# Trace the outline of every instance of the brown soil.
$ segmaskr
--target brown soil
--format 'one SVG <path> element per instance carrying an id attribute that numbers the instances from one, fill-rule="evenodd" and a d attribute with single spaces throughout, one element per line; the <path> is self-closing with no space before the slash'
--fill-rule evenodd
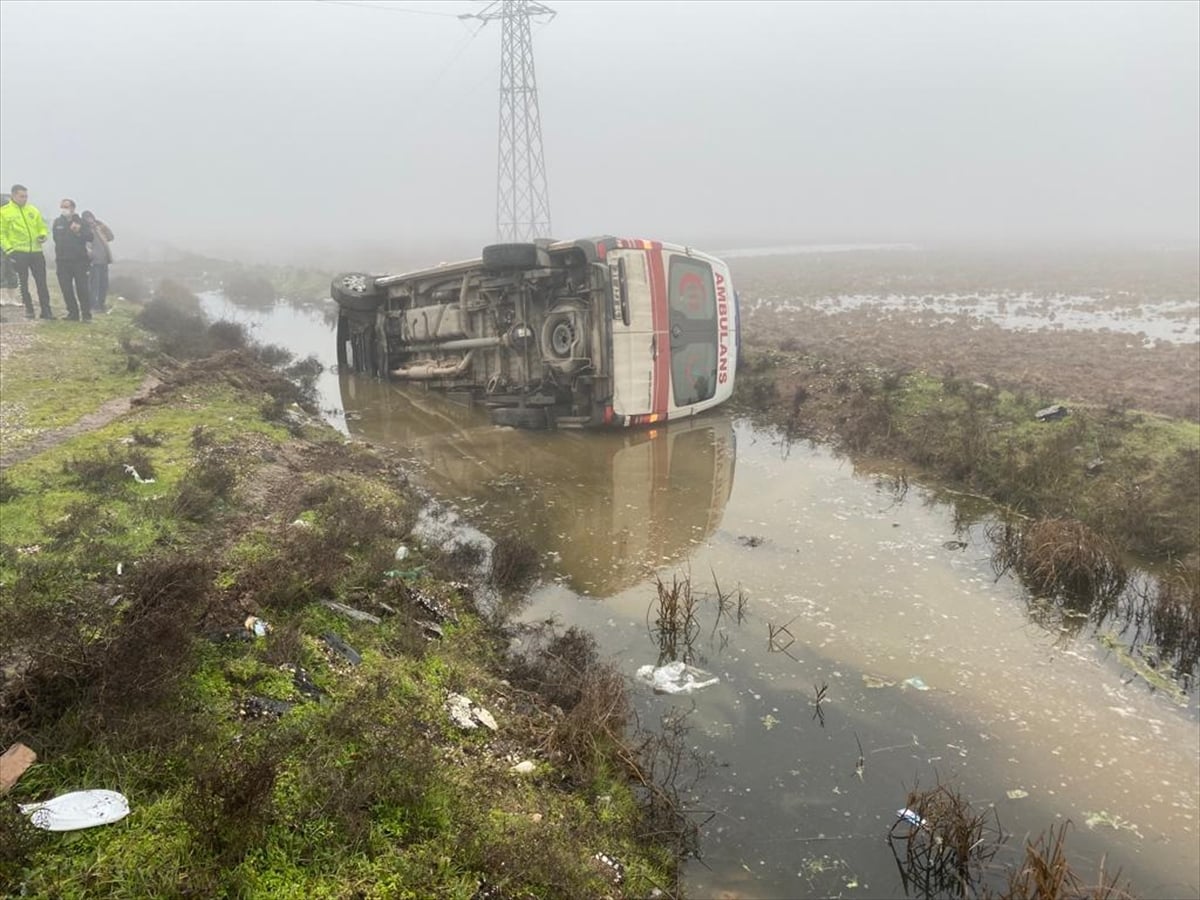
<path id="1" fill-rule="evenodd" d="M 784 347 L 804 355 L 849 366 L 918 371 L 992 383 L 1053 401 L 1130 407 L 1200 422 L 1200 348 L 1195 343 L 1146 346 L 1139 336 L 1110 332 L 1053 330 L 1047 305 L 1047 331 L 1014 332 L 965 314 L 951 319 L 926 312 L 901 313 L 867 309 L 835 313 L 803 308 L 806 300 L 852 293 L 888 294 L 982 290 L 1090 291 L 1090 295 L 1106 298 L 1106 304 L 1136 308 L 1140 302 L 1196 297 L 1193 257 L 1171 258 L 1168 265 L 1156 257 L 1141 259 L 1142 270 L 1129 260 L 1111 271 L 1074 272 L 1048 266 L 1029 272 L 1014 265 L 1005 273 L 1001 262 L 930 261 L 923 255 L 887 254 L 832 254 L 736 260 L 733 267 L 743 306 L 744 339 L 748 349 Z M 783 370 L 778 380 L 779 397 L 787 400 L 801 382 L 812 396 L 822 385 Z M 747 309 L 760 297 L 800 304 L 799 310 L 779 310 L 770 301 L 757 310 Z"/>

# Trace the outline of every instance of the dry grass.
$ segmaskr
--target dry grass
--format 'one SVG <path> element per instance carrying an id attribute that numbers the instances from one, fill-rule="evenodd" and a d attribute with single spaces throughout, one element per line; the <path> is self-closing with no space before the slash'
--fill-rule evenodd
<path id="1" fill-rule="evenodd" d="M 665 584 L 660 576 L 656 576 L 656 596 L 647 611 L 647 621 L 651 634 L 659 649 L 658 665 L 679 660 L 691 664 L 695 655 L 695 643 L 701 632 L 698 611 L 701 598 L 692 588 L 690 577 L 673 575 L 670 585 Z M 653 614 L 655 618 L 651 624 L 649 617 Z"/>
<path id="2" fill-rule="evenodd" d="M 1113 543 L 1078 521 L 1060 518 L 1043 518 L 1031 523 L 1018 525 L 1010 520 L 991 526 L 989 536 L 994 546 L 993 566 L 998 575 L 1013 568 L 1035 595 L 1061 599 L 1073 608 L 1096 612 L 1108 610 L 1126 585 L 1127 572 Z"/>
<path id="3" fill-rule="evenodd" d="M 1120 885 L 1120 871 L 1110 876 L 1106 871 L 1102 860 L 1097 882 L 1093 885 L 1086 884 L 1068 862 L 1065 849 L 1066 835 L 1071 823 L 1068 819 L 1056 829 L 1052 826 L 1049 831 L 1026 843 L 1024 860 L 1020 866 L 1009 871 L 1006 889 L 997 895 L 987 891 L 984 896 L 996 900 L 1130 900 L 1129 884 Z"/>
<path id="4" fill-rule="evenodd" d="M 906 806 L 921 819 L 920 825 L 901 818 L 890 829 L 888 839 L 906 892 L 912 891 L 923 897 L 949 896 L 974 897 L 987 876 L 990 864 L 1005 838 L 994 809 L 979 812 L 956 790 L 939 783 L 932 788 L 923 790 L 916 786 L 908 793 Z"/>

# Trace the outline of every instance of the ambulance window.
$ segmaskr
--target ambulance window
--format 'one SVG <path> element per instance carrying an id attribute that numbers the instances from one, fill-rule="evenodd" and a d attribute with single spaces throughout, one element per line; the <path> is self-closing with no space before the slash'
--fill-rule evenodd
<path id="1" fill-rule="evenodd" d="M 684 406 L 710 399 L 715 394 L 718 365 L 718 318 L 712 270 L 707 263 L 677 254 L 671 258 L 669 288 L 671 363 L 674 400 L 676 406 Z"/>

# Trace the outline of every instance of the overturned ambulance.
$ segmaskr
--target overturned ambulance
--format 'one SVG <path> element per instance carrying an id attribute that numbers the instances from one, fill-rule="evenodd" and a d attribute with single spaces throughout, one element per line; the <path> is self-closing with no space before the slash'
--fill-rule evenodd
<path id="1" fill-rule="evenodd" d="M 727 265 L 720 260 L 686 247 L 652 241 L 604 237 L 572 241 L 490 245 L 479 258 L 396 275 L 339 274 L 330 289 L 338 305 L 337 350 L 340 369 L 423 384 L 487 408 L 494 423 L 527 428 L 574 428 L 643 425 L 692 416 L 728 400 L 733 390 L 739 343 L 738 308 Z"/>

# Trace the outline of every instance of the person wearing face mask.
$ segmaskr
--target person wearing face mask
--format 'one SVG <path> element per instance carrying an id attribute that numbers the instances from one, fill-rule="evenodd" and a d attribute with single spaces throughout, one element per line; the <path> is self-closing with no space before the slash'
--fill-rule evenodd
<path id="1" fill-rule="evenodd" d="M 45 221 L 38 209 L 28 202 L 28 190 L 24 185 L 16 184 L 11 187 L 10 202 L 0 207 L 0 249 L 11 262 L 18 276 L 20 294 L 24 305 L 26 318 L 34 318 L 32 297 L 29 288 L 29 280 L 31 273 L 36 285 L 42 319 L 52 319 L 46 273 L 46 265 L 41 246 L 47 239 L 48 229 Z"/>
<path id="2" fill-rule="evenodd" d="M 94 239 L 93 229 L 76 213 L 76 203 L 70 199 L 63 199 L 60 204 L 60 215 L 54 222 L 52 228 L 55 250 L 57 276 L 68 312 L 67 319 L 91 321 L 91 310 L 88 280 L 89 262 L 88 244 Z"/>

